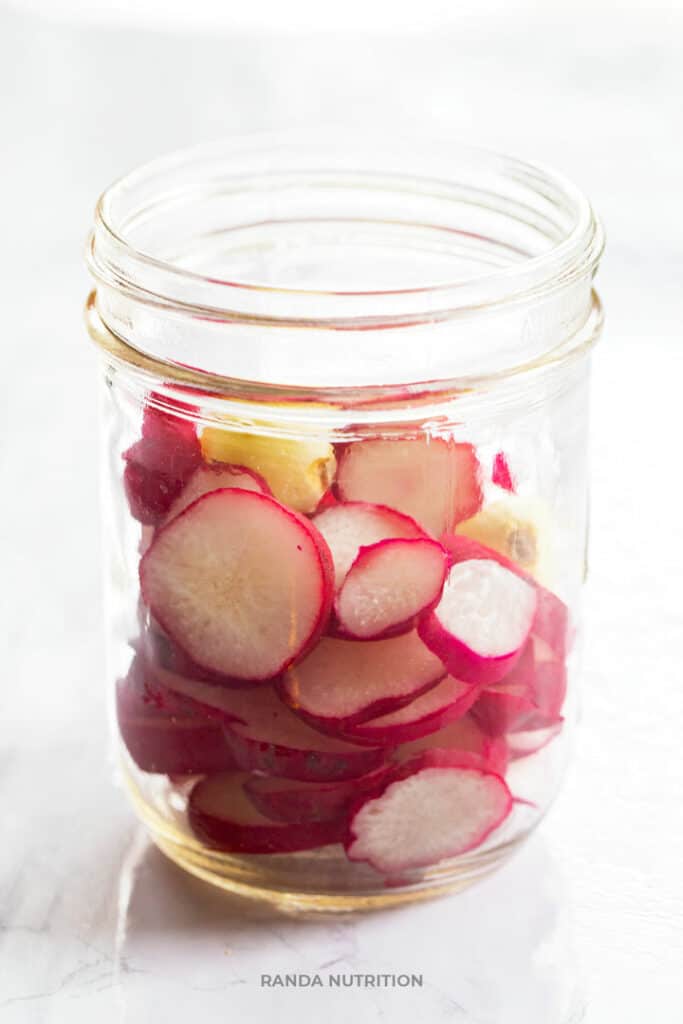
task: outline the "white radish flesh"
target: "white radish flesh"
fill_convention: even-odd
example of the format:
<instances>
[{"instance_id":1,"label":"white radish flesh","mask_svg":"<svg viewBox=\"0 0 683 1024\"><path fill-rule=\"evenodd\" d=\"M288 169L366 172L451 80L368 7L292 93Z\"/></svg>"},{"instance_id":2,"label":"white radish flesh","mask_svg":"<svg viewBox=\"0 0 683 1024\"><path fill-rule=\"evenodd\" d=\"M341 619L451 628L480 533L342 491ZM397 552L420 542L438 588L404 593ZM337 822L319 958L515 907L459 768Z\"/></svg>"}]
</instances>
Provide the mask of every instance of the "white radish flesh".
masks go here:
<instances>
[{"instance_id":1,"label":"white radish flesh","mask_svg":"<svg viewBox=\"0 0 683 1024\"><path fill-rule=\"evenodd\" d=\"M498 775L459 761L457 755L432 750L405 764L394 779L389 781L381 794L361 802L350 821L350 838L345 846L350 860L364 861L385 874L393 875L412 869L429 866L476 848L508 815L512 806L512 797L504 780Z\"/></svg>"},{"instance_id":2,"label":"white radish flesh","mask_svg":"<svg viewBox=\"0 0 683 1024\"><path fill-rule=\"evenodd\" d=\"M419 631L424 641L444 662L452 674L468 682L486 685L499 681L511 668L520 654L530 632L537 606L536 588L492 559L476 559L457 563L451 568L439 604L420 624Z\"/></svg>"}]
</instances>

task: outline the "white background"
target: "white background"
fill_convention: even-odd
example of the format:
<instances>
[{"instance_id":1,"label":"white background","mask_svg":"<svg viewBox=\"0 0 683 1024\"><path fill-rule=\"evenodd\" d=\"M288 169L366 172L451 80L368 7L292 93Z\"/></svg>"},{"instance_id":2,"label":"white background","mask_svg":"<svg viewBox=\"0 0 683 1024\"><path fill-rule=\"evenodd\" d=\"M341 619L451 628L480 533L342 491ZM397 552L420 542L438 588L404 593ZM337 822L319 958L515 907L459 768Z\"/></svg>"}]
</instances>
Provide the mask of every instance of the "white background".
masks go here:
<instances>
[{"instance_id":1,"label":"white background","mask_svg":"<svg viewBox=\"0 0 683 1024\"><path fill-rule=\"evenodd\" d=\"M683 759L681 754L683 610L681 279L683 275L682 14L671 7L588 4L323 3L225 2L17 0L0 8L1 225L0 587L0 1020L5 1024L177 1021L299 1021L304 1014L330 1021L454 1021L480 1024L675 1023L683 1017ZM584 186L607 225L608 249L598 282L608 312L605 338L594 359L592 553L582 735L575 766L555 810L525 851L493 879L453 899L404 911L315 923L291 921L219 896L181 875L146 844L110 775L102 687L96 446L95 359L80 323L87 284L80 256L95 196L114 177L158 152L236 132L268 129L344 127L361 123L408 136L413 128L464 138L556 165ZM260 971L309 971L338 957L339 971L423 970L427 988L411 994L289 992L273 997L257 985Z\"/></svg>"}]
</instances>

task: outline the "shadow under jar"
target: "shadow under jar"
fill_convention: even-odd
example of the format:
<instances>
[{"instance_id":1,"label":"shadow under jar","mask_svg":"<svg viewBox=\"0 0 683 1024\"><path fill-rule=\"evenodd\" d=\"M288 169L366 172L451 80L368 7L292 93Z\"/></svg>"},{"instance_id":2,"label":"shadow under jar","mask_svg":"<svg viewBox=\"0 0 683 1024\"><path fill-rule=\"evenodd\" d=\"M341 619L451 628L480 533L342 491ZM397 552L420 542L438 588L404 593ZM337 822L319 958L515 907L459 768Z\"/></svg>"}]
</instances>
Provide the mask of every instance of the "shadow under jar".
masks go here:
<instances>
[{"instance_id":1,"label":"shadow under jar","mask_svg":"<svg viewBox=\"0 0 683 1024\"><path fill-rule=\"evenodd\" d=\"M113 185L100 199L87 257L97 285L87 302L87 324L102 356L107 576L108 673L123 771L135 808L161 850L189 871L227 889L302 908L351 909L403 902L460 888L503 862L540 820L560 785L576 716L579 595L585 572L589 353L601 329L601 309L591 286L604 240L589 203L569 182L539 167L467 147L295 141L254 138L180 153L141 168Z\"/></svg>"}]
</instances>

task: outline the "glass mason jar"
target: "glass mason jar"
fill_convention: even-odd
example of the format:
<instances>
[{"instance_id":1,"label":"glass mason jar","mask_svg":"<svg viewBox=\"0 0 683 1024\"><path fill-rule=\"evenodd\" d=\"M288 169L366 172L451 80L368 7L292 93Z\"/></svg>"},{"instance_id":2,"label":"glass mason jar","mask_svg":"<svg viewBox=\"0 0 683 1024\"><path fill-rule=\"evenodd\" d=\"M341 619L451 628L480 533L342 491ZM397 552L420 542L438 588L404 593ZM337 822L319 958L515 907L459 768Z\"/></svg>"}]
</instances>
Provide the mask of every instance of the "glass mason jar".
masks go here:
<instances>
[{"instance_id":1,"label":"glass mason jar","mask_svg":"<svg viewBox=\"0 0 683 1024\"><path fill-rule=\"evenodd\" d=\"M108 676L122 772L136 810L161 850L189 871L228 889L299 907L349 909L401 902L453 890L488 872L513 852L545 813L561 782L576 718L580 591L585 572L587 521L587 408L590 353L602 323L592 283L604 241L588 201L566 180L539 167L467 147L299 141L256 138L189 151L145 166L113 185L100 199L87 257L97 285L87 302L87 324L102 356L107 576Z\"/></svg>"}]
</instances>

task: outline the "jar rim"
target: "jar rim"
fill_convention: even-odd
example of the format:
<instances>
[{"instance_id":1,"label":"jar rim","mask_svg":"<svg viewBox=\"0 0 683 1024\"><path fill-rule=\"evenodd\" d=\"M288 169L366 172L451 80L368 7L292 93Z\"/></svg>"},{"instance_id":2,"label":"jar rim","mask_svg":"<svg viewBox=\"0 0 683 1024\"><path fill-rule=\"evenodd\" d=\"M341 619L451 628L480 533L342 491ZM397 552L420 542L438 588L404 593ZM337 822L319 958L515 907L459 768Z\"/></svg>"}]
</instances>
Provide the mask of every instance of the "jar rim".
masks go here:
<instances>
[{"instance_id":1,"label":"jar rim","mask_svg":"<svg viewBox=\"0 0 683 1024\"><path fill-rule=\"evenodd\" d=\"M528 191L558 207L569 220L569 227L546 250L472 278L428 282L413 287L331 288L302 287L201 273L137 245L130 236L130 223L150 211L126 209L127 197L141 187L145 189L181 168L195 175L209 164L254 157L273 163L283 152L305 160L310 151L327 153L332 161L341 148L339 141L323 136L312 146L305 138L263 134L243 136L180 150L146 163L116 180L99 196L87 254L89 268L97 282L134 291L143 302L177 305L187 311L208 312L227 319L264 320L277 323L334 326L398 326L425 318L448 318L489 305L516 301L594 273L604 247L604 232L586 195L565 176L541 164L510 157L496 151L460 143L436 143L432 140L412 140L412 147L465 163L494 168L500 178L523 184ZM344 149L377 151L377 141L358 136L344 140ZM152 267L160 287L155 292L136 285L138 275ZM457 179L414 178L414 183L437 188L453 186ZM248 297L262 295L271 313L264 316ZM380 150L390 157L401 150L380 140ZM374 172L363 172L361 159L354 174L367 178ZM196 302L187 296L187 289L197 288ZM397 298L406 300L397 311L395 304ZM408 176L398 172L403 183L408 184ZM386 171L382 178L392 184Z\"/></svg>"}]
</instances>

